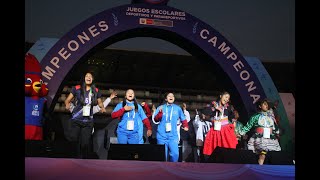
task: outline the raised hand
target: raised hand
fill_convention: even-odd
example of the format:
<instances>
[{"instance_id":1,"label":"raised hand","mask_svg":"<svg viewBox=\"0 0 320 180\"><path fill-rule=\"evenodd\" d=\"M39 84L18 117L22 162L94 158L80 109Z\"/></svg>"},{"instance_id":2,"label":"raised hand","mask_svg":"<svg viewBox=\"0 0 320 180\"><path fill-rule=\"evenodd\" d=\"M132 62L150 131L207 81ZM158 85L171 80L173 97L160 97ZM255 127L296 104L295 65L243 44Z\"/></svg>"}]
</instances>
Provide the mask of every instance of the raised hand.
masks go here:
<instances>
[{"instance_id":1,"label":"raised hand","mask_svg":"<svg viewBox=\"0 0 320 180\"><path fill-rule=\"evenodd\" d=\"M152 106L152 111L155 112L156 110L156 108L154 104Z\"/></svg>"},{"instance_id":2,"label":"raised hand","mask_svg":"<svg viewBox=\"0 0 320 180\"><path fill-rule=\"evenodd\" d=\"M132 110L132 106L125 105L124 107L125 111L131 111Z\"/></svg>"},{"instance_id":3,"label":"raised hand","mask_svg":"<svg viewBox=\"0 0 320 180\"><path fill-rule=\"evenodd\" d=\"M212 102L214 108L217 108L218 106L217 102L215 101Z\"/></svg>"},{"instance_id":4,"label":"raised hand","mask_svg":"<svg viewBox=\"0 0 320 180\"><path fill-rule=\"evenodd\" d=\"M143 102L142 101L141 106L144 106L145 104L145 102Z\"/></svg>"},{"instance_id":5,"label":"raised hand","mask_svg":"<svg viewBox=\"0 0 320 180\"><path fill-rule=\"evenodd\" d=\"M110 94L109 98L110 96L110 99L112 99L116 97L117 97L117 93L114 91Z\"/></svg>"}]
</instances>

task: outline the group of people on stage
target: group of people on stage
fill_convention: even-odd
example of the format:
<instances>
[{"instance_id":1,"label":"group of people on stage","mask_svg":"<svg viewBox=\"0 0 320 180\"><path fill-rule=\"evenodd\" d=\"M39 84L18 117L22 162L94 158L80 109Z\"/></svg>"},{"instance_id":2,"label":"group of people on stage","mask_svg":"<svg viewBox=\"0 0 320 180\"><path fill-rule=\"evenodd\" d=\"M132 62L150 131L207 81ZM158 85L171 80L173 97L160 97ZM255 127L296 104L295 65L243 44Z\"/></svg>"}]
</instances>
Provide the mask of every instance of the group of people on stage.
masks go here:
<instances>
[{"instance_id":1,"label":"group of people on stage","mask_svg":"<svg viewBox=\"0 0 320 180\"><path fill-rule=\"evenodd\" d=\"M248 141L247 148L259 154L258 164L264 164L265 154L269 151L280 151L281 149L278 140L279 131L274 113L268 104L268 100L263 100L257 103L259 111L253 115L245 125L238 121L239 115L232 105L229 104L230 96L229 92L223 92L220 96L218 101L213 101L209 107L205 107L198 111L194 120L190 121L190 115L186 108L186 103L181 107L175 103L175 97L173 92L167 93L164 98L165 101L157 107L152 106L152 112L147 103L143 102L140 104L136 101L134 90L128 89L122 102L118 103L111 114L111 118L119 120L116 132L119 144L142 144L145 142L144 137L144 126L145 128L147 137L156 137L156 143L165 145L165 152L167 161L177 162L179 157L179 151L178 147L180 140L180 133L189 131L189 126L188 122L191 122L195 129L196 141L195 143L198 148L198 156L203 155L205 159L211 155L216 147L231 148L235 149L241 137L243 137L252 129L254 129L254 133ZM95 87L93 73L88 71L83 77L80 85L74 86L65 101L66 108L72 112L72 134L78 142L78 152L79 158L87 158L90 141L93 129L94 114L98 112L106 112L105 108L113 98L118 97L115 91L103 103L101 99L101 93L97 87ZM152 134L152 129L157 127L156 136ZM180 132L180 125L182 131Z\"/></svg>"}]
</instances>

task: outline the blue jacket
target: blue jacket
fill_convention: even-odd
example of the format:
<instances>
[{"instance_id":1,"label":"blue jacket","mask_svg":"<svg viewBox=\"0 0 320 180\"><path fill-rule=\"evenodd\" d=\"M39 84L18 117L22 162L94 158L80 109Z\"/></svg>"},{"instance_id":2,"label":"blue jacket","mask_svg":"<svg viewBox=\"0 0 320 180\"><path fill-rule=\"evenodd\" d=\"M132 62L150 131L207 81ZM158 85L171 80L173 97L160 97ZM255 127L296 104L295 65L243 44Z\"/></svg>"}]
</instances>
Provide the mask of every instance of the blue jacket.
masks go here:
<instances>
[{"instance_id":1,"label":"blue jacket","mask_svg":"<svg viewBox=\"0 0 320 180\"><path fill-rule=\"evenodd\" d=\"M124 112L118 125L117 133L118 132L122 133L120 132L132 133L143 132L143 124L142 120L146 119L147 117L142 107L138 103L138 111L136 112L135 113L134 104L135 103L126 101L126 105L131 106L134 108L131 110L132 111ZM134 129L132 130L127 130L127 121L129 120L134 120ZM123 107L122 102L121 102L117 104L112 113L114 113L122 109Z\"/></svg>"},{"instance_id":2,"label":"blue jacket","mask_svg":"<svg viewBox=\"0 0 320 180\"><path fill-rule=\"evenodd\" d=\"M176 138L178 137L177 126L177 122L186 120L186 118L180 106L179 106L175 104L171 104L167 105L168 104L163 104L162 107L162 117L158 126L157 131L157 138L171 139ZM171 124L171 130L170 132L166 132L166 122L170 122ZM155 117L159 112L160 105L156 110L154 114Z\"/></svg>"}]
</instances>

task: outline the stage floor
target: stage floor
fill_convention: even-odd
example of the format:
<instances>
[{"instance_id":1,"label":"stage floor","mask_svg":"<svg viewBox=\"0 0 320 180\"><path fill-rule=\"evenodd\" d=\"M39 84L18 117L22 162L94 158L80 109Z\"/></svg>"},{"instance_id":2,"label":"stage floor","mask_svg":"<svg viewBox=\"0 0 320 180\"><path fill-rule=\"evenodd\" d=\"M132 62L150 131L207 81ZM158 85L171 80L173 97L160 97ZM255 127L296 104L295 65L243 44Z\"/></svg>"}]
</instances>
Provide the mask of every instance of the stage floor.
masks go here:
<instances>
[{"instance_id":1,"label":"stage floor","mask_svg":"<svg viewBox=\"0 0 320 180\"><path fill-rule=\"evenodd\" d=\"M153 178L149 180L167 180L171 179L184 180L192 180L199 179L203 180L222 179L238 180L243 179L270 179L274 180L291 179L295 179L295 165L270 165L244 164L203 163L194 163L180 162L176 163L168 162L143 161L113 160L73 159L61 158L25 157L25 180L44 180L48 179L53 180L62 180L66 179L71 180L101 180L111 179L114 180L133 179L146 180L146 178Z\"/></svg>"}]
</instances>

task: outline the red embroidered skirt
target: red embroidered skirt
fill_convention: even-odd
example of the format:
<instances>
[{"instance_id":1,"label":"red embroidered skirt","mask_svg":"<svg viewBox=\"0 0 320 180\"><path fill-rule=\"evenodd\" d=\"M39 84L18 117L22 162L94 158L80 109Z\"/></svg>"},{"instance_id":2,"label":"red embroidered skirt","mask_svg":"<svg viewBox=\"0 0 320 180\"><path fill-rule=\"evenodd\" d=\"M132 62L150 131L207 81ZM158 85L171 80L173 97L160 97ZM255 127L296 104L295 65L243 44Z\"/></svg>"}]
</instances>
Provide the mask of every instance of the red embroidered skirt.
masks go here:
<instances>
[{"instance_id":1,"label":"red embroidered skirt","mask_svg":"<svg viewBox=\"0 0 320 180\"><path fill-rule=\"evenodd\" d=\"M211 155L214 150L217 146L225 148L231 148L235 149L238 142L235 134L234 125L232 124L229 124L222 126L220 131L214 130L213 127L211 127L205 139L204 143L203 154L207 155Z\"/></svg>"}]
</instances>

